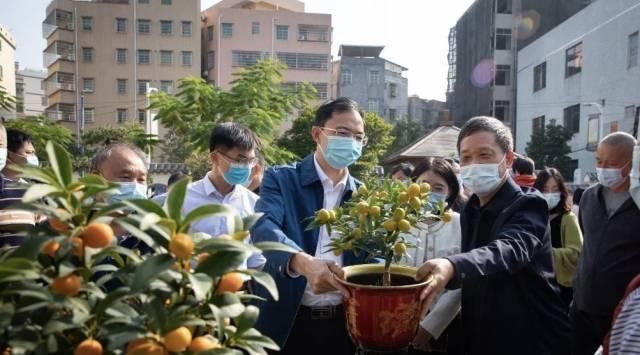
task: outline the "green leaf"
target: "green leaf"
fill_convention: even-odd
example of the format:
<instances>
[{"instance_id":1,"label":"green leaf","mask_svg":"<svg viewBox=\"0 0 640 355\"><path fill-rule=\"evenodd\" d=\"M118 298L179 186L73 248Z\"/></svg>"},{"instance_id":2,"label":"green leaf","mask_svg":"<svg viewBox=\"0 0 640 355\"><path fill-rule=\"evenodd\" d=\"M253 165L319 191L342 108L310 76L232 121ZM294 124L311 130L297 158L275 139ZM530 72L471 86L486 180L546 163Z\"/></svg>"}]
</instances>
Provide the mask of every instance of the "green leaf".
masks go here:
<instances>
[{"instance_id":1,"label":"green leaf","mask_svg":"<svg viewBox=\"0 0 640 355\"><path fill-rule=\"evenodd\" d=\"M122 202L126 205L143 215L148 214L154 214L162 218L166 218L168 217L166 213L161 206L160 206L155 202L151 200L145 199L137 199L133 200L129 200Z\"/></svg>"},{"instance_id":2,"label":"green leaf","mask_svg":"<svg viewBox=\"0 0 640 355\"><path fill-rule=\"evenodd\" d=\"M167 254L160 254L151 256L139 264L134 276L131 286L132 292L139 292L146 288L149 283L158 277L159 274L169 268L175 261L173 257Z\"/></svg>"},{"instance_id":3,"label":"green leaf","mask_svg":"<svg viewBox=\"0 0 640 355\"><path fill-rule=\"evenodd\" d=\"M245 252L225 251L218 251L207 258L196 267L196 273L203 273L212 277L220 276L230 271L235 270L243 263L250 254Z\"/></svg>"},{"instance_id":4,"label":"green leaf","mask_svg":"<svg viewBox=\"0 0 640 355\"><path fill-rule=\"evenodd\" d=\"M16 249L11 253L10 258L22 258L30 260L36 260L41 251L44 244L49 241L49 238L39 237L29 237Z\"/></svg>"},{"instance_id":5,"label":"green leaf","mask_svg":"<svg viewBox=\"0 0 640 355\"><path fill-rule=\"evenodd\" d=\"M61 188L62 187L58 182L53 172L49 169L23 164L16 165L10 165L11 169L17 171L19 177L55 186Z\"/></svg>"},{"instance_id":6,"label":"green leaf","mask_svg":"<svg viewBox=\"0 0 640 355\"><path fill-rule=\"evenodd\" d=\"M139 239L145 243L152 248L159 244L151 237L151 236L132 224L127 222L131 222L131 219L123 218L118 220L117 218L116 223L122 227L127 231L133 236Z\"/></svg>"},{"instance_id":7,"label":"green leaf","mask_svg":"<svg viewBox=\"0 0 640 355\"><path fill-rule=\"evenodd\" d=\"M270 294L273 297L274 301L278 301L279 297L279 294L277 286L273 278L268 273L256 270L244 270L240 271L251 276L256 282L264 287Z\"/></svg>"},{"instance_id":8,"label":"green leaf","mask_svg":"<svg viewBox=\"0 0 640 355\"><path fill-rule=\"evenodd\" d=\"M54 186L45 184L35 184L30 186L23 196L21 200L25 203L29 203L43 198L44 197L57 192L60 192L60 189Z\"/></svg>"},{"instance_id":9,"label":"green leaf","mask_svg":"<svg viewBox=\"0 0 640 355\"><path fill-rule=\"evenodd\" d=\"M122 287L110 292L104 299L97 303L93 311L94 314L99 317L101 314L115 302L127 296L130 292L130 288L126 287Z\"/></svg>"},{"instance_id":10,"label":"green leaf","mask_svg":"<svg viewBox=\"0 0 640 355\"><path fill-rule=\"evenodd\" d=\"M46 150L48 154L50 164L61 186L65 186L69 185L72 181L72 166L70 158L68 152L63 148L59 145L51 141L47 143Z\"/></svg>"},{"instance_id":11,"label":"green leaf","mask_svg":"<svg viewBox=\"0 0 640 355\"><path fill-rule=\"evenodd\" d=\"M149 303L144 304L144 310L147 316L154 321L156 327L161 334L167 333L168 329L169 318L166 310L164 306L164 302L160 299L155 297Z\"/></svg>"},{"instance_id":12,"label":"green leaf","mask_svg":"<svg viewBox=\"0 0 640 355\"><path fill-rule=\"evenodd\" d=\"M250 230L254 225L263 215L263 213L254 213L256 214L249 215L243 218L242 220L244 229L246 230Z\"/></svg>"},{"instance_id":13,"label":"green leaf","mask_svg":"<svg viewBox=\"0 0 640 355\"><path fill-rule=\"evenodd\" d=\"M159 222L161 218L160 216L154 213L146 213L140 222L140 230L145 231L151 227Z\"/></svg>"},{"instance_id":14,"label":"green leaf","mask_svg":"<svg viewBox=\"0 0 640 355\"><path fill-rule=\"evenodd\" d=\"M213 283L212 279L208 276L201 273L195 274L187 273L192 289L193 289L195 298L199 301L206 299L208 292L211 290Z\"/></svg>"},{"instance_id":15,"label":"green leaf","mask_svg":"<svg viewBox=\"0 0 640 355\"><path fill-rule=\"evenodd\" d=\"M168 194L167 201L165 207L167 213L169 217L175 221L180 226L181 217L182 213L182 209L187 188L191 180L189 177L186 177L173 184Z\"/></svg>"},{"instance_id":16,"label":"green leaf","mask_svg":"<svg viewBox=\"0 0 640 355\"><path fill-rule=\"evenodd\" d=\"M237 328L236 334L240 334L246 331L254 326L257 320L259 313L258 308L252 305L247 306L242 314L235 318L235 324Z\"/></svg>"},{"instance_id":17,"label":"green leaf","mask_svg":"<svg viewBox=\"0 0 640 355\"><path fill-rule=\"evenodd\" d=\"M198 355L243 355L243 352L239 350L230 348L218 348L220 349L209 350L198 352Z\"/></svg>"},{"instance_id":18,"label":"green leaf","mask_svg":"<svg viewBox=\"0 0 640 355\"><path fill-rule=\"evenodd\" d=\"M142 258L134 251L130 249L117 246L110 246L105 248L98 253L92 256L91 259L94 265L98 262L102 262L103 259L107 257L112 257L115 259L121 259L120 254L125 256L132 261L136 263L142 261Z\"/></svg>"},{"instance_id":19,"label":"green leaf","mask_svg":"<svg viewBox=\"0 0 640 355\"><path fill-rule=\"evenodd\" d=\"M50 320L45 326L43 330L43 334L48 335L54 333L60 333L67 330L76 328L80 328L83 326L82 325L65 322L54 320Z\"/></svg>"},{"instance_id":20,"label":"green leaf","mask_svg":"<svg viewBox=\"0 0 640 355\"><path fill-rule=\"evenodd\" d=\"M245 306L241 302L239 297L232 293L226 292L221 295L217 295L213 298L213 302L220 310L225 317L235 318L244 312Z\"/></svg>"},{"instance_id":21,"label":"green leaf","mask_svg":"<svg viewBox=\"0 0 640 355\"><path fill-rule=\"evenodd\" d=\"M217 238L212 238L199 242L197 245L197 249L198 253L206 252L211 254L220 251L233 251L249 253L257 253L261 251L249 244L240 241L223 239Z\"/></svg>"},{"instance_id":22,"label":"green leaf","mask_svg":"<svg viewBox=\"0 0 640 355\"><path fill-rule=\"evenodd\" d=\"M184 218L182 222L181 229L179 232L186 232L188 231L183 229L190 227L189 226L193 223L203 218L213 216L230 216L234 215L234 210L227 206L223 205L216 205L213 204L201 206L189 212Z\"/></svg>"},{"instance_id":23,"label":"green leaf","mask_svg":"<svg viewBox=\"0 0 640 355\"><path fill-rule=\"evenodd\" d=\"M301 251L302 250L295 249L287 245L281 243L275 242L260 242L252 244L255 246L255 247L263 251L278 251L290 253L295 254Z\"/></svg>"}]
</instances>

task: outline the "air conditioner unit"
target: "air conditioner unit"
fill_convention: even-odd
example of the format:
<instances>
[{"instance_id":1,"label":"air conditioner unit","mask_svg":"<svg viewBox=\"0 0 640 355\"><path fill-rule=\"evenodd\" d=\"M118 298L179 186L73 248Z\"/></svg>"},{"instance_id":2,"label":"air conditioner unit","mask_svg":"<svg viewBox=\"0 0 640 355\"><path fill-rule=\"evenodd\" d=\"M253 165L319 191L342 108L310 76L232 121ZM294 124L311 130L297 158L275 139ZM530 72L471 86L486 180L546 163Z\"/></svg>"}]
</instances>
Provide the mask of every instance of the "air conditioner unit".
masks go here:
<instances>
[{"instance_id":1,"label":"air conditioner unit","mask_svg":"<svg viewBox=\"0 0 640 355\"><path fill-rule=\"evenodd\" d=\"M207 20L207 16L205 15L201 15L201 21L204 22Z\"/></svg>"},{"instance_id":2,"label":"air conditioner unit","mask_svg":"<svg viewBox=\"0 0 640 355\"><path fill-rule=\"evenodd\" d=\"M306 41L307 40L307 36L303 34L300 34L298 38L298 40L302 41Z\"/></svg>"},{"instance_id":3,"label":"air conditioner unit","mask_svg":"<svg viewBox=\"0 0 640 355\"><path fill-rule=\"evenodd\" d=\"M202 76L204 77L208 77L209 72L206 70L202 72Z\"/></svg>"},{"instance_id":4,"label":"air conditioner unit","mask_svg":"<svg viewBox=\"0 0 640 355\"><path fill-rule=\"evenodd\" d=\"M82 93L92 93L95 91L91 89L84 89L83 88Z\"/></svg>"}]
</instances>

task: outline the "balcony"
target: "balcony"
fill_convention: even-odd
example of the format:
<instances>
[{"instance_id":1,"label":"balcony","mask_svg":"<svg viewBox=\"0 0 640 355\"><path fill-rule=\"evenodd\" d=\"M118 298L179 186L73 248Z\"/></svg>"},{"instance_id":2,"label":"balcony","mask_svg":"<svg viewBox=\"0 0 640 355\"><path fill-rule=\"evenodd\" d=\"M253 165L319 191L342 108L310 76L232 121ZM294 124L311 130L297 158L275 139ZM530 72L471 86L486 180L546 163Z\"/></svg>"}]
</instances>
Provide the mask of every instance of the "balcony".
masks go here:
<instances>
[{"instance_id":1,"label":"balcony","mask_svg":"<svg viewBox=\"0 0 640 355\"><path fill-rule=\"evenodd\" d=\"M47 96L51 96L54 93L61 90L66 91L75 91L75 78L74 74L70 73L60 72L56 72L49 77L46 81L45 87Z\"/></svg>"},{"instance_id":2,"label":"balcony","mask_svg":"<svg viewBox=\"0 0 640 355\"><path fill-rule=\"evenodd\" d=\"M47 118L53 121L57 121L76 122L76 117L74 110L73 112L74 107L73 105L65 104L57 104L50 110L45 111ZM58 109L66 109L63 111ZM70 108L72 111L67 110ZM64 107L69 105L70 107Z\"/></svg>"},{"instance_id":3,"label":"balcony","mask_svg":"<svg viewBox=\"0 0 640 355\"><path fill-rule=\"evenodd\" d=\"M55 41L48 47L44 50L43 55L43 66L48 67L54 63L59 60L75 61L75 48L73 43L62 41Z\"/></svg>"},{"instance_id":4,"label":"balcony","mask_svg":"<svg viewBox=\"0 0 640 355\"><path fill-rule=\"evenodd\" d=\"M72 31L74 30L73 12L61 10L60 9L56 9L51 12L43 22L42 27L43 38L46 39L58 29L62 29Z\"/></svg>"},{"instance_id":5,"label":"balcony","mask_svg":"<svg viewBox=\"0 0 640 355\"><path fill-rule=\"evenodd\" d=\"M298 25L298 41L317 42L329 42L329 27L322 25Z\"/></svg>"}]
</instances>

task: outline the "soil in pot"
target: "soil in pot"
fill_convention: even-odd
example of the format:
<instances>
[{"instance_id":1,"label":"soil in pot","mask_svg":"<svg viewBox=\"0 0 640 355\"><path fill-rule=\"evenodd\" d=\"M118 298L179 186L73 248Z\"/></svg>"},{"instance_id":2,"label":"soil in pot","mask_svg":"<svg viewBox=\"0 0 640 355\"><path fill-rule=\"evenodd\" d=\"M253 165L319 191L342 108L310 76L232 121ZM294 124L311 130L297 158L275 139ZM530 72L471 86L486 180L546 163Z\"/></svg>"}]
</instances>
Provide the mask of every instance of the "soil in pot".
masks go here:
<instances>
[{"instance_id":1,"label":"soil in pot","mask_svg":"<svg viewBox=\"0 0 640 355\"><path fill-rule=\"evenodd\" d=\"M347 277L347 281L355 284L371 286L382 286L383 282L382 273L368 273L364 274L361 274L349 276ZM412 285L418 283L414 278L404 275L400 275L391 273L391 286L403 286Z\"/></svg>"}]
</instances>

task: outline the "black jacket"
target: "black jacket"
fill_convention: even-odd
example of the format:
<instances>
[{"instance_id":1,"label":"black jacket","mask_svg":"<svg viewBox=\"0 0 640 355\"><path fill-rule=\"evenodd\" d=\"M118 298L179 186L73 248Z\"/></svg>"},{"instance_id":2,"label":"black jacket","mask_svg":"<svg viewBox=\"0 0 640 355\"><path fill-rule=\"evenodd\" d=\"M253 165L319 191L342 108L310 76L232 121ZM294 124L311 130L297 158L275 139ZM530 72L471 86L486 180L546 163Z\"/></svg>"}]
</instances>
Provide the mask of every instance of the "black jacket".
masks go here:
<instances>
[{"instance_id":1,"label":"black jacket","mask_svg":"<svg viewBox=\"0 0 640 355\"><path fill-rule=\"evenodd\" d=\"M474 194L461 213L462 241L462 254L447 257L455 266L455 277L447 287L454 288L462 287L462 308L463 338L465 354L529 354L533 355L550 354L564 355L568 353L569 333L567 310L560 297L553 269L548 210L546 202L539 193L532 190L524 191L509 178L486 206L480 208L478 198Z\"/></svg>"},{"instance_id":2,"label":"black jacket","mask_svg":"<svg viewBox=\"0 0 640 355\"><path fill-rule=\"evenodd\" d=\"M588 313L606 316L611 316L614 309L623 296L626 286L640 271L640 211L633 201L631 197L609 218L602 193L604 187L599 184L585 191L580 203L579 218L584 237L583 249L574 281L574 302L577 309Z\"/></svg>"}]
</instances>

